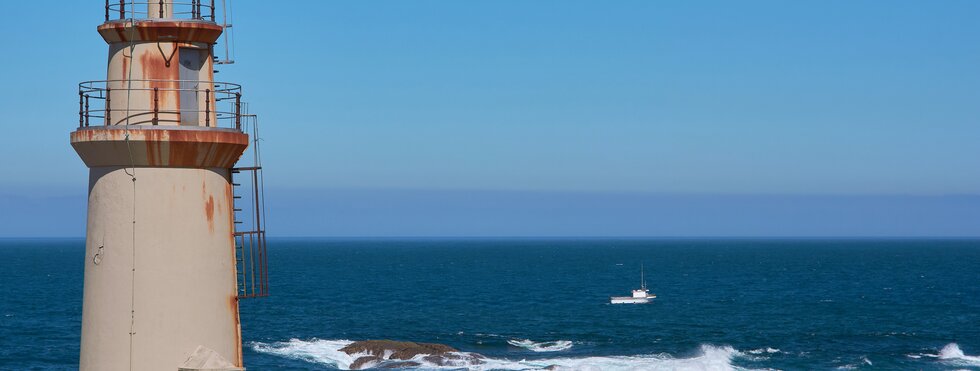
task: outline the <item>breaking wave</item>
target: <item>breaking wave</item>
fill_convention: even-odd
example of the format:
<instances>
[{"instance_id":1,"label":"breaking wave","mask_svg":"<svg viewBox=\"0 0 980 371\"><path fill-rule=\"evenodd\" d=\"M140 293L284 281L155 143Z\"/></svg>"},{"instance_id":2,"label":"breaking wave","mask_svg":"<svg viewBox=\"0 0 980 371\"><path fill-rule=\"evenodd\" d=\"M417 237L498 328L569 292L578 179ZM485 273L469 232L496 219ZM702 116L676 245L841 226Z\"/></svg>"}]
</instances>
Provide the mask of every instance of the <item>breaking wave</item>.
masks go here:
<instances>
[{"instance_id":1,"label":"breaking wave","mask_svg":"<svg viewBox=\"0 0 980 371\"><path fill-rule=\"evenodd\" d=\"M287 342L264 343L258 342L252 343L252 348L257 352L270 354L334 367L338 369L347 370L349 367L360 355L350 355L338 350L354 342L347 340L321 340L315 338L309 341L304 341L296 339L292 339Z\"/></svg>"},{"instance_id":2,"label":"breaking wave","mask_svg":"<svg viewBox=\"0 0 980 371\"><path fill-rule=\"evenodd\" d=\"M910 354L906 356L915 359L921 359L925 357L937 359L941 362L951 366L966 367L976 367L980 366L980 356L974 356L966 355L959 347L957 343L949 343L942 348L938 354L921 353L919 354Z\"/></svg>"},{"instance_id":3,"label":"breaking wave","mask_svg":"<svg viewBox=\"0 0 980 371\"><path fill-rule=\"evenodd\" d=\"M949 343L942 348L938 354L921 354L924 356L936 358L945 363L955 366L980 366L980 356L974 356L966 355L959 347L957 343Z\"/></svg>"},{"instance_id":4,"label":"breaking wave","mask_svg":"<svg viewBox=\"0 0 980 371\"><path fill-rule=\"evenodd\" d=\"M965 355L963 351L959 347L956 343L950 343L945 346L940 352L938 358L944 360L958 360L965 361L973 365L980 365L980 356L971 356Z\"/></svg>"},{"instance_id":5,"label":"breaking wave","mask_svg":"<svg viewBox=\"0 0 980 371\"><path fill-rule=\"evenodd\" d=\"M536 352L553 352L566 350L572 347L573 345L572 341L563 340L540 342L535 342L528 339L522 340L508 340L507 343L513 346L519 347Z\"/></svg>"},{"instance_id":6,"label":"breaking wave","mask_svg":"<svg viewBox=\"0 0 980 371\"><path fill-rule=\"evenodd\" d=\"M746 356L730 346L719 346L703 344L694 356L687 358L676 358L667 354L623 356L564 357L527 360L513 360L501 358L481 358L440 365L426 361L424 355L420 355L410 360L416 365L404 366L404 360L386 366L421 369L513 370L598 370L742 370L732 364L732 359ZM257 352L295 359L348 371L353 362L363 354L348 355L339 349L353 342L348 340L327 340L315 339L307 340L292 339L288 341L268 343L254 342L249 345ZM385 367L385 360L378 363L365 364L362 368ZM472 353L459 353L464 356Z\"/></svg>"}]
</instances>

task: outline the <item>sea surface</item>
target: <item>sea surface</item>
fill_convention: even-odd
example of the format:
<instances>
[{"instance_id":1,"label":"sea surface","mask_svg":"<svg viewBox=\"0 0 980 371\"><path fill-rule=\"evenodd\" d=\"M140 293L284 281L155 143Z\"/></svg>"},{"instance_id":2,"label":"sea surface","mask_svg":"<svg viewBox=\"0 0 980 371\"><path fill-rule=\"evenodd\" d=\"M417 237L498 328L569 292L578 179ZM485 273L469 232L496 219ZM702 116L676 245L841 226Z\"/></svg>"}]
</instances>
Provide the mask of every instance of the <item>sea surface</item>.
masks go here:
<instances>
[{"instance_id":1,"label":"sea surface","mask_svg":"<svg viewBox=\"0 0 980 371\"><path fill-rule=\"evenodd\" d=\"M241 307L246 365L249 370L326 370L347 368L354 358L337 350L355 340L384 339L442 343L487 357L482 364L461 364L457 369L541 369L552 365L571 370L883 369L980 370L980 240L818 239L271 239L269 246L271 297L243 300ZM0 370L57 370L77 368L80 331L84 242L80 239L4 239L0 247ZM610 305L609 295L625 295L638 286L640 265L644 264L649 288L658 297L647 305Z\"/></svg>"}]
</instances>

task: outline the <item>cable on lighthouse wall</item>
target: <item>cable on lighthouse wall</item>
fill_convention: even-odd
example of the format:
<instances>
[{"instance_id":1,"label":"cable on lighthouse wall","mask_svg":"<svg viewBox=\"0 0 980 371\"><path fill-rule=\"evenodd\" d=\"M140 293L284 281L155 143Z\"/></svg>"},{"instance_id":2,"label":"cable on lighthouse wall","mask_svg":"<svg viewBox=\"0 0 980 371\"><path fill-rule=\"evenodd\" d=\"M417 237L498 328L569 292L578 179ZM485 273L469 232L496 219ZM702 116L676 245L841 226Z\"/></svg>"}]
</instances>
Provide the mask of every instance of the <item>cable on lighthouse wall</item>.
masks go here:
<instances>
[{"instance_id":1,"label":"cable on lighthouse wall","mask_svg":"<svg viewBox=\"0 0 980 371\"><path fill-rule=\"evenodd\" d=\"M137 193L136 171L135 162L132 152L129 129L131 112L132 72L135 68L130 67L128 72L127 81L127 94L125 128L125 141L131 164L132 172L124 167L124 172L131 177L133 188L132 217L132 251L131 274L131 301L130 305L131 319L129 335L129 370L133 371L133 353L135 330L135 305L136 279L136 237ZM135 0L130 0L130 5L133 12L129 19L130 25L129 45L131 64L131 67L135 61L134 57L136 32L135 15Z\"/></svg>"}]
</instances>

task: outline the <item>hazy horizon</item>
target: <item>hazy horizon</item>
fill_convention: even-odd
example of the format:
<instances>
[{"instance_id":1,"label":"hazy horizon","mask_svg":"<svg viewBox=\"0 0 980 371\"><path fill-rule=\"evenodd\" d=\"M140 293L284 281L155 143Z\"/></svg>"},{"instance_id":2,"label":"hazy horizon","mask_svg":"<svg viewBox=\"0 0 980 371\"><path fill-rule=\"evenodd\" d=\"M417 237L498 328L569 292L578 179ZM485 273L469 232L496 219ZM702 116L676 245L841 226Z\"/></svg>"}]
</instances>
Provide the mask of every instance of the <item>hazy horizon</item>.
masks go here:
<instances>
[{"instance_id":1,"label":"hazy horizon","mask_svg":"<svg viewBox=\"0 0 980 371\"><path fill-rule=\"evenodd\" d=\"M243 98L261 119L270 236L306 235L411 236L415 235L876 236L980 236L980 67L980 2L853 1L847 2L626 2L577 1L413 2L297 2L281 7L234 3L234 65L221 65L215 79L243 84ZM13 36L31 28L31 37L13 37L8 46L22 57L3 61L10 76L0 98L6 108L0 168L0 236L75 236L84 234L87 170L69 145L68 134L78 125L78 82L105 79L107 46L96 31L106 11L100 2L0 3L1 30ZM27 14L43 14L57 25L38 28Z\"/></svg>"},{"instance_id":2,"label":"hazy horizon","mask_svg":"<svg viewBox=\"0 0 980 371\"><path fill-rule=\"evenodd\" d=\"M343 189L273 189L267 192L267 229L270 237L619 237L629 238L692 237L750 237L965 238L980 236L980 195L730 195L641 193L637 192L550 192L546 191ZM86 200L84 185L80 184L81 191L65 188L48 196L25 196L0 192L0 204L4 204L5 213L0 213L0 237L75 237L84 235Z\"/></svg>"}]
</instances>

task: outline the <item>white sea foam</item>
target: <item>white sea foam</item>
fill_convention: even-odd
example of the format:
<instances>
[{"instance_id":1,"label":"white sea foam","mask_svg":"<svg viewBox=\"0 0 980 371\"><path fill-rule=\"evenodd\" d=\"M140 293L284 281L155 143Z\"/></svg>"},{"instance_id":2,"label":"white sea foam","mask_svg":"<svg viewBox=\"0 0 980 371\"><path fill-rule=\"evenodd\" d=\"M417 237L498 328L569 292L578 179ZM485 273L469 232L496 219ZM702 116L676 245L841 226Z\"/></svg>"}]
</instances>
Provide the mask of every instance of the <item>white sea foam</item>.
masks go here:
<instances>
[{"instance_id":1,"label":"white sea foam","mask_svg":"<svg viewBox=\"0 0 980 371\"><path fill-rule=\"evenodd\" d=\"M553 352L566 350L572 347L573 345L572 341L563 340L540 342L535 342L528 339L522 340L508 340L507 343L514 346L524 348L536 352Z\"/></svg>"},{"instance_id":2,"label":"white sea foam","mask_svg":"<svg viewBox=\"0 0 980 371\"><path fill-rule=\"evenodd\" d=\"M873 366L872 361L866 356L862 356L860 363L847 364L840 366L836 367L836 369L841 370L850 370L862 368L865 365L869 366ZM839 357L834 360L839 361L842 359Z\"/></svg>"},{"instance_id":3,"label":"white sea foam","mask_svg":"<svg viewBox=\"0 0 980 371\"><path fill-rule=\"evenodd\" d=\"M937 357L944 362L952 365L961 366L980 366L980 356L974 356L966 355L959 347L957 343L950 343L942 348Z\"/></svg>"},{"instance_id":4,"label":"white sea foam","mask_svg":"<svg viewBox=\"0 0 980 371\"><path fill-rule=\"evenodd\" d=\"M553 370L585 371L590 370L740 370L732 364L732 359L746 356L730 346L718 346L703 344L695 356L687 358L676 358L667 354L624 356L568 357L527 360L511 360L499 358L483 358L477 361L467 360L447 360L445 364L439 365L426 361L423 354L410 360L420 364L415 368L426 369L508 370L542 370L547 368ZM293 339L285 342L265 343L255 342L250 345L255 351L332 367L346 371L354 361L365 354L348 355L338 350L352 342L347 340L327 340L313 339L308 341ZM465 356L471 353L460 353Z\"/></svg>"},{"instance_id":5,"label":"white sea foam","mask_svg":"<svg viewBox=\"0 0 980 371\"><path fill-rule=\"evenodd\" d=\"M959 347L957 343L949 343L940 350L938 354L921 353L919 354L910 354L906 356L915 359L920 359L924 357L934 358L943 363L953 366L970 366L975 367L980 366L980 356L974 356L966 355Z\"/></svg>"},{"instance_id":6,"label":"white sea foam","mask_svg":"<svg viewBox=\"0 0 980 371\"><path fill-rule=\"evenodd\" d=\"M308 341L296 339L292 339L286 342L277 342L269 344L265 343L257 342L252 343L252 347L256 352L271 354L287 358L303 360L312 363L322 364L335 367L339 369L349 369L350 364L362 355L349 355L339 350L345 346L354 342L347 340L322 340L314 338Z\"/></svg>"},{"instance_id":7,"label":"white sea foam","mask_svg":"<svg viewBox=\"0 0 980 371\"><path fill-rule=\"evenodd\" d=\"M752 354L756 354L756 355L765 353L772 354L778 353L782 352L779 349L769 347L763 348L762 348L745 351L748 353Z\"/></svg>"}]
</instances>

